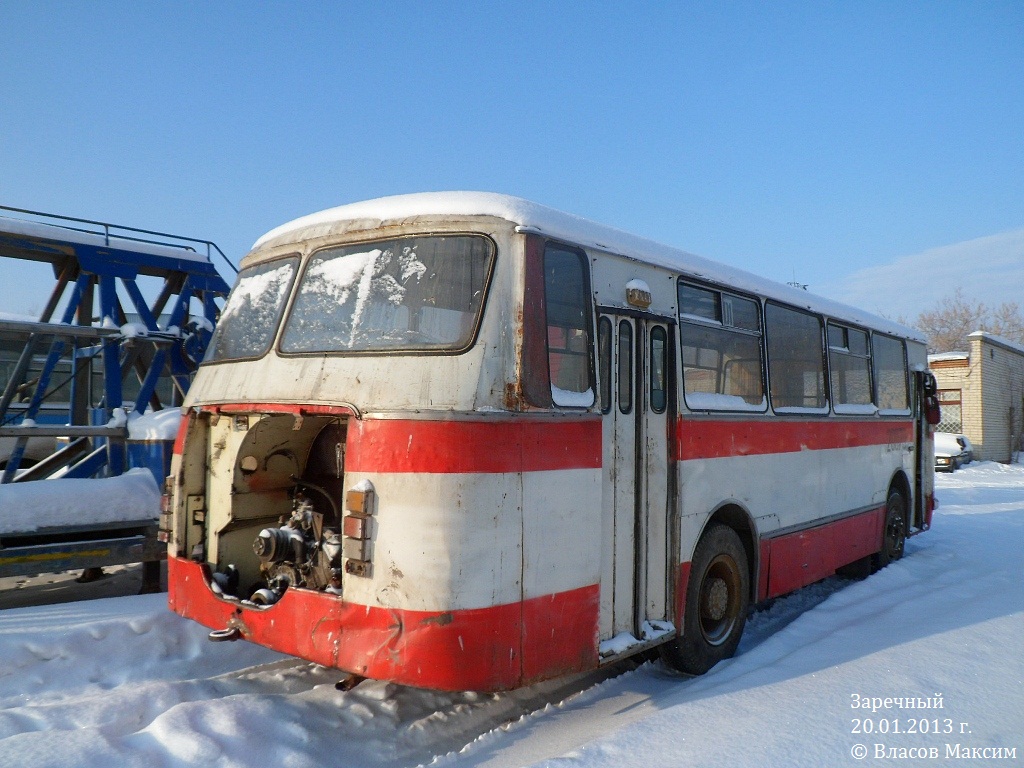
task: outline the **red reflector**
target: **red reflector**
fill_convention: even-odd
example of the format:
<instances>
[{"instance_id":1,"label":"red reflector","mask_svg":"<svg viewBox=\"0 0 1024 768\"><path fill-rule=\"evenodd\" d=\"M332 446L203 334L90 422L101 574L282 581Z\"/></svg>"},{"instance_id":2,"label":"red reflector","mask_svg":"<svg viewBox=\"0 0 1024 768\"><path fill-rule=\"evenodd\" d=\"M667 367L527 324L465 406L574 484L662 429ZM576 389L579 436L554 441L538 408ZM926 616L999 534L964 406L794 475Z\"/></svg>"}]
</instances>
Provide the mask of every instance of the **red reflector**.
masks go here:
<instances>
[{"instance_id":1,"label":"red reflector","mask_svg":"<svg viewBox=\"0 0 1024 768\"><path fill-rule=\"evenodd\" d=\"M367 527L368 518L361 517L350 515L346 515L343 519L343 534L348 537L358 539L363 539L368 538Z\"/></svg>"}]
</instances>

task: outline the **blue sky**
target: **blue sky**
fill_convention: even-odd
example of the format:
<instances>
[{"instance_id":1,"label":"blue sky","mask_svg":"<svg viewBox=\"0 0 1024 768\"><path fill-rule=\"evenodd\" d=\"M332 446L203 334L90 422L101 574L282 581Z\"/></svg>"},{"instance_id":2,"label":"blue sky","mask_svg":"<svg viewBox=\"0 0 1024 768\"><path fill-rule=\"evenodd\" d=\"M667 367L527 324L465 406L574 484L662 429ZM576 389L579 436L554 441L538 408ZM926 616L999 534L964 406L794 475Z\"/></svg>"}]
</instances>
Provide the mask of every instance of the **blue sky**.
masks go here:
<instances>
[{"instance_id":1,"label":"blue sky","mask_svg":"<svg viewBox=\"0 0 1024 768\"><path fill-rule=\"evenodd\" d=\"M783 281L795 279L818 291L850 301L850 286L873 273L907 263L891 298L854 298L869 309L911 316L928 252L974 241L998 243L1009 272L998 272L976 298L996 303L1014 280L1024 285L1024 2L617 3L308 3L0 2L0 203L210 238L237 260L260 234L291 218L345 202L416 190L479 189L519 195ZM33 311L43 304L11 265L0 265L0 310Z\"/></svg>"}]
</instances>

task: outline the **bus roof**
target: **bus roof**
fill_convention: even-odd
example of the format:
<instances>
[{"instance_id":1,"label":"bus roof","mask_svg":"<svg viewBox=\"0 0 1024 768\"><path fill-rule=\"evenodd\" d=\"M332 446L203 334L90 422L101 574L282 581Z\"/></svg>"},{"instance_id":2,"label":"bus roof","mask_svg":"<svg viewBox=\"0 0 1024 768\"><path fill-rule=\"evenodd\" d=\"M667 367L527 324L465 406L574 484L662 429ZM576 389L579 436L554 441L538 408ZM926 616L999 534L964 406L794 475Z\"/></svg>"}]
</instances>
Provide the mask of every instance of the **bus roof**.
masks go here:
<instances>
[{"instance_id":1,"label":"bus roof","mask_svg":"<svg viewBox=\"0 0 1024 768\"><path fill-rule=\"evenodd\" d=\"M534 232L568 242L632 258L698 278L801 307L858 325L924 342L924 338L919 331L853 307L726 265L567 213L512 196L494 193L457 191L397 195L348 204L301 217L271 230L254 244L254 249L287 236L310 238L329 234L332 227L342 222L361 221L371 228L421 217L453 216L466 217L481 216L503 219L515 224L520 231Z\"/></svg>"}]
</instances>

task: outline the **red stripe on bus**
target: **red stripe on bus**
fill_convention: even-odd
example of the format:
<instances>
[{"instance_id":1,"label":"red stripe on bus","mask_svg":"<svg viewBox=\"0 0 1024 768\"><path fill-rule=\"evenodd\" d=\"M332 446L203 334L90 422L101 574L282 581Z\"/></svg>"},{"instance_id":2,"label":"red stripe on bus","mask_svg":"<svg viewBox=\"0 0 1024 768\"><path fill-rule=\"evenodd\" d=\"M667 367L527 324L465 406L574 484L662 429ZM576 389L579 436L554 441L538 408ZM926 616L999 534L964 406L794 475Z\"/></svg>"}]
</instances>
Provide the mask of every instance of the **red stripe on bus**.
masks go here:
<instances>
[{"instance_id":1,"label":"red stripe on bus","mask_svg":"<svg viewBox=\"0 0 1024 768\"><path fill-rule=\"evenodd\" d=\"M762 541L762 548L766 542L769 550L767 563L768 575L765 593L760 598L775 597L792 591L834 574L837 569L881 550L885 506L876 509L813 528Z\"/></svg>"},{"instance_id":2,"label":"red stripe on bus","mask_svg":"<svg viewBox=\"0 0 1024 768\"><path fill-rule=\"evenodd\" d=\"M191 414L187 413L181 417L172 450L172 455L182 456L187 432L190 422Z\"/></svg>"},{"instance_id":3,"label":"red stripe on bus","mask_svg":"<svg viewBox=\"0 0 1024 768\"><path fill-rule=\"evenodd\" d=\"M913 441L913 422L823 420L793 421L759 420L742 421L726 420L698 420L681 418L676 421L676 455L681 460L705 459L726 457L788 453L809 450L822 450L909 443Z\"/></svg>"},{"instance_id":4,"label":"red stripe on bus","mask_svg":"<svg viewBox=\"0 0 1024 768\"><path fill-rule=\"evenodd\" d=\"M210 591L207 566L173 556L168 559L169 608L212 629L237 628L245 639L278 651L366 677L439 690L497 691L514 688L532 682L597 667L598 585L593 585L561 593L493 607L443 612L412 611L346 603L340 596L300 589L290 589L270 609L254 609L218 597Z\"/></svg>"},{"instance_id":5,"label":"red stripe on bus","mask_svg":"<svg viewBox=\"0 0 1024 768\"><path fill-rule=\"evenodd\" d=\"M439 421L370 419L349 422L346 450L346 471L404 473L501 473L577 469L599 469L602 465L602 423L598 417L576 420Z\"/></svg>"},{"instance_id":6,"label":"red stripe on bus","mask_svg":"<svg viewBox=\"0 0 1024 768\"><path fill-rule=\"evenodd\" d=\"M762 539L759 544L759 556L757 578L758 578L756 596L758 601L767 599L768 592L770 564L770 557L771 549L770 540Z\"/></svg>"},{"instance_id":7,"label":"red stripe on bus","mask_svg":"<svg viewBox=\"0 0 1024 768\"><path fill-rule=\"evenodd\" d=\"M787 593L832 575L840 568L881 550L885 507L881 506L837 521L773 538L762 538L759 543L759 560L755 574L756 600L760 601ZM676 624L681 632L685 611L686 591L689 583L691 562L683 562L678 569L676 592Z\"/></svg>"},{"instance_id":8,"label":"red stripe on bus","mask_svg":"<svg viewBox=\"0 0 1024 768\"><path fill-rule=\"evenodd\" d=\"M522 685L597 667L600 600L600 586L596 585L522 601Z\"/></svg>"}]
</instances>

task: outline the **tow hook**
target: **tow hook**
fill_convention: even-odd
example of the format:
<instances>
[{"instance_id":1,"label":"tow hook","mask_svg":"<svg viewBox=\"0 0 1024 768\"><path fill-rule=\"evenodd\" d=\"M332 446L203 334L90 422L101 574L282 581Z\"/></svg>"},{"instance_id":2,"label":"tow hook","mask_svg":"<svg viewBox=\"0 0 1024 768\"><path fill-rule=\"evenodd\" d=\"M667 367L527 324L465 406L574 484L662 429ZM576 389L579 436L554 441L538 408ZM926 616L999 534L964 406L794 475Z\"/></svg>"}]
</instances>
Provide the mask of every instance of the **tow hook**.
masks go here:
<instances>
[{"instance_id":1,"label":"tow hook","mask_svg":"<svg viewBox=\"0 0 1024 768\"><path fill-rule=\"evenodd\" d=\"M343 679L335 684L336 690L343 691L350 691L366 679L365 677L352 673Z\"/></svg>"},{"instance_id":2,"label":"tow hook","mask_svg":"<svg viewBox=\"0 0 1024 768\"><path fill-rule=\"evenodd\" d=\"M229 627L219 630L214 630L209 633L208 638L211 641L216 642L235 641L241 638L241 631L236 627Z\"/></svg>"}]
</instances>

